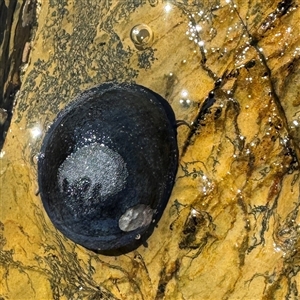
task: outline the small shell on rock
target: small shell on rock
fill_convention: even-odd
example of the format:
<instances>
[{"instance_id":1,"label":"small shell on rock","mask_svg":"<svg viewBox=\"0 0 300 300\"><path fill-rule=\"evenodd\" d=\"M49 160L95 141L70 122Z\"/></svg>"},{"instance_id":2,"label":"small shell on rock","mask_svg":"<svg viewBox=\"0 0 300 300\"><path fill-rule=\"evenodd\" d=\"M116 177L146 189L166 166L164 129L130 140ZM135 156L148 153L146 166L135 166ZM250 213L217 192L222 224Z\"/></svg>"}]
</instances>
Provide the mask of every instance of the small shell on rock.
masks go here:
<instances>
[{"instance_id":1,"label":"small shell on rock","mask_svg":"<svg viewBox=\"0 0 300 300\"><path fill-rule=\"evenodd\" d=\"M108 251L127 247L136 248L149 237L162 214L170 196L173 187L178 165L178 154L176 124L174 112L166 100L151 90L135 84L127 84L105 83L83 92L59 114L45 136L38 162L38 179L41 198L45 209L56 228L73 241L89 249Z\"/></svg>"}]
</instances>

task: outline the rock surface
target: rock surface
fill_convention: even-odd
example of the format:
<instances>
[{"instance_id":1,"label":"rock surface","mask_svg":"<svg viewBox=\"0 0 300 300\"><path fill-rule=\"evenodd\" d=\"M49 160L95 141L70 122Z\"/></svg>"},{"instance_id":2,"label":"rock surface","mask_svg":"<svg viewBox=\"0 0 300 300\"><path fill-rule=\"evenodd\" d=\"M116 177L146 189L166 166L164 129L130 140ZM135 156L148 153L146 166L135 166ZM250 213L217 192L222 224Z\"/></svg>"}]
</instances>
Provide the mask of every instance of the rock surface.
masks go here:
<instances>
[{"instance_id":1,"label":"rock surface","mask_svg":"<svg viewBox=\"0 0 300 300\"><path fill-rule=\"evenodd\" d=\"M1 197L0 228L0 299L269 299L298 299L300 286L299 166L300 154L300 28L299 1L214 1L141 1L52 1L37 4L36 25L30 42L31 52L22 65L21 88L15 98L14 114L0 157L0 193ZM160 94L170 102L178 119L194 125L189 129L186 125L178 128L180 165L175 186L167 207L156 229L145 245L132 252L116 256L99 255L73 243L55 229L45 213L38 194L36 161L44 134L58 112L82 90L104 81L133 82L146 86ZM145 24L152 30L153 38L145 47L139 47L131 40L130 29L139 24Z\"/></svg>"}]
</instances>

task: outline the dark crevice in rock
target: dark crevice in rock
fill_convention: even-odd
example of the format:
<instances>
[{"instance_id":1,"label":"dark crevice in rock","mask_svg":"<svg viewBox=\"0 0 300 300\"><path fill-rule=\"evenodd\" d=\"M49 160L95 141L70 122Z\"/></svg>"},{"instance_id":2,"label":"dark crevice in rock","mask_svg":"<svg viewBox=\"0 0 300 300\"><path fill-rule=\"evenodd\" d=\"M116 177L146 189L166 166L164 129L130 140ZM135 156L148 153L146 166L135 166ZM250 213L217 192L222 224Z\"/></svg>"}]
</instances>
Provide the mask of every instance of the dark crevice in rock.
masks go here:
<instances>
[{"instance_id":1,"label":"dark crevice in rock","mask_svg":"<svg viewBox=\"0 0 300 300\"><path fill-rule=\"evenodd\" d=\"M29 41L32 27L35 22L35 1L28 1L24 0L21 7L16 0L10 0L7 7L4 0L0 0L0 18L1 22L0 27L0 89L0 112L1 116L0 121L0 149L2 148L5 140L6 133L10 125L15 96L21 85L20 78L20 67L22 63L22 57L25 43ZM18 19L15 30L13 25L15 17ZM13 44L13 49L11 49L11 44Z\"/></svg>"}]
</instances>

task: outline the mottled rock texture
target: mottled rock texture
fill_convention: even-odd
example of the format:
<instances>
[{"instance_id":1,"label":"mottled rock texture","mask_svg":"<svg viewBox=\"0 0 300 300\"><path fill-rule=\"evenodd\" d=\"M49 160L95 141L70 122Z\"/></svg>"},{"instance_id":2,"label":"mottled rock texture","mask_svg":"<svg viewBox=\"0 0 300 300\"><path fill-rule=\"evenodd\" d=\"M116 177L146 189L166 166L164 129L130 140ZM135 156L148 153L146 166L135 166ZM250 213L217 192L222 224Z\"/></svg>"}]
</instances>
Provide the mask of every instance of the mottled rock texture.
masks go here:
<instances>
[{"instance_id":1,"label":"mottled rock texture","mask_svg":"<svg viewBox=\"0 0 300 300\"><path fill-rule=\"evenodd\" d=\"M26 50L21 68L20 90L15 97L13 116L0 157L0 192L1 198L0 225L0 299L228 299L298 299L300 287L299 167L300 153L300 62L300 4L298 0L269 1L187 1L111 1L66 1L56 0L38 2L28 0L16 8L18 16L25 5L35 4L36 16L24 15L34 21L29 44L13 46L20 54L26 46L32 48L27 58ZM165 97L173 107L178 120L183 120L192 125L178 127L178 140L180 152L179 169L174 189L164 214L153 234L145 244L134 251L116 256L105 256L87 250L73 243L57 231L47 217L38 194L36 160L45 132L56 116L80 91L105 81L134 82L148 87ZM142 22L154 31L152 45L139 50L129 37L131 29ZM1 54L1 68L5 62L11 70L13 63ZM0 1L1 12L9 9L8 1ZM4 31L5 35L15 31L7 25ZM3 83L10 79L0 77L3 92ZM19 21L27 25L25 17Z\"/></svg>"}]
</instances>

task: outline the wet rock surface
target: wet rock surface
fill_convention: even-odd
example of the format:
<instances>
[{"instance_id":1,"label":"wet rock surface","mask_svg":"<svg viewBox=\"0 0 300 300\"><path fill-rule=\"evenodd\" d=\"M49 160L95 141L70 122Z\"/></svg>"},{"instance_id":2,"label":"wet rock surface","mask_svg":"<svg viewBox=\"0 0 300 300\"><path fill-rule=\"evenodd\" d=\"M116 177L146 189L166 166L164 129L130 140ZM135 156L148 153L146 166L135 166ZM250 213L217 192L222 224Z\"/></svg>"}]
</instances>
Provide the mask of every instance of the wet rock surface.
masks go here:
<instances>
[{"instance_id":1,"label":"wet rock surface","mask_svg":"<svg viewBox=\"0 0 300 300\"><path fill-rule=\"evenodd\" d=\"M51 1L37 6L37 22L31 43L31 51L21 73L21 88L15 99L14 115L0 157L1 220L0 227L1 289L0 296L4 299L242 299L272 299L297 298L299 293L299 207L300 203L299 182L300 137L299 66L300 47L299 28L300 15L298 1L171 1L144 1L107 1L73 2ZM134 82L148 87L168 100L175 112L176 118L192 125L178 127L179 169L171 197L158 226L146 244L131 252L114 256L105 256L87 250L67 239L55 229L44 211L37 189L37 158L44 135L57 114L82 90L110 80L121 82ZM131 38L132 28L142 23L151 29L151 42L148 47L138 38L143 47L137 47ZM145 32L139 36L149 37Z\"/></svg>"}]
</instances>

